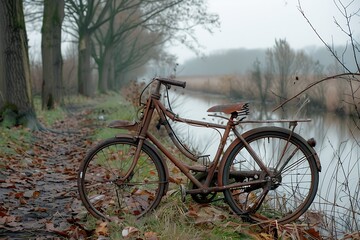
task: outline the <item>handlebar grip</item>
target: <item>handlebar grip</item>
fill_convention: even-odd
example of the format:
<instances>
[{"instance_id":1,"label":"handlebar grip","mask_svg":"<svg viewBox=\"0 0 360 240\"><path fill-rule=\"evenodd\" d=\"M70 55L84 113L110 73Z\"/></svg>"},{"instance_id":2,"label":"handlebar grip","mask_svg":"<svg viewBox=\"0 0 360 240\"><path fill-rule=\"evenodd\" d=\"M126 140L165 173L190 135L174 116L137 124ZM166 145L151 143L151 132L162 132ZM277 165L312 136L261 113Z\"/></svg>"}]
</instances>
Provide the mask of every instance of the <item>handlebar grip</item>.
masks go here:
<instances>
[{"instance_id":1,"label":"handlebar grip","mask_svg":"<svg viewBox=\"0 0 360 240\"><path fill-rule=\"evenodd\" d=\"M168 84L181 87L184 88L186 87L186 82L177 80L175 80L167 78L156 77L155 80L157 80L162 83L164 84Z\"/></svg>"}]
</instances>

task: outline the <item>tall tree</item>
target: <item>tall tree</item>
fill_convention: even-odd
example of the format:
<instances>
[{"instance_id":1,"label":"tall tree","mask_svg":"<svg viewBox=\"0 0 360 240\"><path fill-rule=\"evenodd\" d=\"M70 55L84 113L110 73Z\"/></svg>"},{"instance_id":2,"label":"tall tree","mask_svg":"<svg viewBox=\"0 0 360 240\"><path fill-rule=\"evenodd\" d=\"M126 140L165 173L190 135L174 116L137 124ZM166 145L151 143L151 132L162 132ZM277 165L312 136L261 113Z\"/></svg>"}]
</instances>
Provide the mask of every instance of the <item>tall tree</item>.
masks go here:
<instances>
[{"instance_id":1,"label":"tall tree","mask_svg":"<svg viewBox=\"0 0 360 240\"><path fill-rule=\"evenodd\" d=\"M144 28L138 26L138 27L126 31L126 33L120 34L116 41L108 34L113 31L107 31L105 37L97 31L95 34L95 38L94 43L97 43L93 51L93 57L97 65L99 74L98 86L99 92L105 92L109 89L115 90L119 86L125 84L119 82L123 74L130 71L145 65L151 58L156 58L159 53L158 48L159 44L163 43L164 39L162 33L151 32Z\"/></svg>"},{"instance_id":2,"label":"tall tree","mask_svg":"<svg viewBox=\"0 0 360 240\"><path fill-rule=\"evenodd\" d=\"M110 19L108 12L108 9L113 0L104 1L96 0L67 0L66 5L68 13L67 15L69 18L75 32L74 36L78 38L78 92L83 95L88 96L92 96L95 94L95 90L92 85L91 48L91 37L94 31L100 27Z\"/></svg>"},{"instance_id":3,"label":"tall tree","mask_svg":"<svg viewBox=\"0 0 360 240\"><path fill-rule=\"evenodd\" d=\"M42 109L52 109L61 102L63 93L62 70L63 62L61 52L61 42L62 24L64 17L64 0L44 0L42 35L41 49L42 51L43 75L42 94Z\"/></svg>"},{"instance_id":4,"label":"tall tree","mask_svg":"<svg viewBox=\"0 0 360 240\"><path fill-rule=\"evenodd\" d=\"M9 108L13 114L16 114L16 118L18 122L32 128L37 127L36 115L33 106L30 79L30 72L28 52L27 37L24 18L23 5L22 0L0 0L0 84L0 91L1 95L0 100L0 108L2 109L3 117L7 118L4 113L9 112Z\"/></svg>"},{"instance_id":5,"label":"tall tree","mask_svg":"<svg viewBox=\"0 0 360 240\"><path fill-rule=\"evenodd\" d=\"M143 5L131 5L131 2L121 1L115 2L109 9L109 13L111 17L107 23L95 31L93 39L93 48L92 55L97 65L99 74L98 89L101 92L105 92L114 85L116 73L122 72L123 73L127 70L143 65L149 60L149 52L154 49L160 44L164 42L164 35L162 31L153 31L143 26L146 23L149 13L155 11L150 7L143 7L150 4L145 1L139 2ZM159 7L159 16L163 10ZM126 6L130 7L127 10Z\"/></svg>"},{"instance_id":6,"label":"tall tree","mask_svg":"<svg viewBox=\"0 0 360 240\"><path fill-rule=\"evenodd\" d=\"M275 40L275 45L272 49L268 49L267 54L267 58L266 60L271 67L273 71L273 75L275 75L277 79L276 90L277 88L278 93L277 93L281 100L287 99L288 95L288 87L290 82L290 78L296 70L295 62L296 58L296 54L294 50L290 48L290 46L284 38L279 40Z\"/></svg>"},{"instance_id":7,"label":"tall tree","mask_svg":"<svg viewBox=\"0 0 360 240\"><path fill-rule=\"evenodd\" d=\"M288 87L290 80L290 76L292 75L293 71L293 67L295 60L295 53L290 47L290 46L286 40L282 39L275 41L274 52L274 58L275 68L277 69L278 77L279 77L278 86L280 97L284 99L287 99L288 91Z\"/></svg>"}]
</instances>

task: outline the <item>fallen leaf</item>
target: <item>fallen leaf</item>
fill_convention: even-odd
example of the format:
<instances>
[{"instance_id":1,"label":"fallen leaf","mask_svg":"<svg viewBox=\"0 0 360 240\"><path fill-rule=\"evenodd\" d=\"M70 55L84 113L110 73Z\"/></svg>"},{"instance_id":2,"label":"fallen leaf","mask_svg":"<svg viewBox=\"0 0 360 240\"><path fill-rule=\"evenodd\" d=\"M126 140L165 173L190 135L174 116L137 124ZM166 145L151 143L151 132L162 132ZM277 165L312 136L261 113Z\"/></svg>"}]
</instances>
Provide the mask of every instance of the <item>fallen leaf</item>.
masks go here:
<instances>
[{"instance_id":1,"label":"fallen leaf","mask_svg":"<svg viewBox=\"0 0 360 240\"><path fill-rule=\"evenodd\" d=\"M173 167L171 170L172 173L177 174L175 173L180 173L180 171L177 167Z\"/></svg>"},{"instance_id":2,"label":"fallen leaf","mask_svg":"<svg viewBox=\"0 0 360 240\"><path fill-rule=\"evenodd\" d=\"M46 208L38 207L34 209L34 211L39 212L47 212L48 209Z\"/></svg>"},{"instance_id":3,"label":"fallen leaf","mask_svg":"<svg viewBox=\"0 0 360 240\"><path fill-rule=\"evenodd\" d=\"M199 215L196 211L192 210L188 211L186 215L189 217L191 217L195 218L199 217Z\"/></svg>"},{"instance_id":4,"label":"fallen leaf","mask_svg":"<svg viewBox=\"0 0 360 240\"><path fill-rule=\"evenodd\" d=\"M270 234L266 233L260 233L259 235L263 238L262 239L271 240L275 239L273 238L275 237Z\"/></svg>"},{"instance_id":5,"label":"fallen leaf","mask_svg":"<svg viewBox=\"0 0 360 240\"><path fill-rule=\"evenodd\" d=\"M26 181L22 179L17 178L14 178L10 179L11 184L12 183L23 184L25 185L26 183Z\"/></svg>"},{"instance_id":6,"label":"fallen leaf","mask_svg":"<svg viewBox=\"0 0 360 240\"><path fill-rule=\"evenodd\" d=\"M178 185L181 184L182 180L183 182L182 178L178 177L174 178L173 177L169 177L169 182L174 183Z\"/></svg>"},{"instance_id":7,"label":"fallen leaf","mask_svg":"<svg viewBox=\"0 0 360 240\"><path fill-rule=\"evenodd\" d=\"M39 197L40 195L40 191L34 191L33 194L33 198L35 198L35 199Z\"/></svg>"},{"instance_id":8,"label":"fallen leaf","mask_svg":"<svg viewBox=\"0 0 360 240\"><path fill-rule=\"evenodd\" d=\"M319 232L313 228L309 228L311 229L305 230L312 238L313 239L322 239Z\"/></svg>"},{"instance_id":9,"label":"fallen leaf","mask_svg":"<svg viewBox=\"0 0 360 240\"><path fill-rule=\"evenodd\" d=\"M22 227L21 217L17 216L6 216L1 218L0 219L0 225L6 226L11 228L13 231L17 231L21 229L19 228L23 228Z\"/></svg>"},{"instance_id":10,"label":"fallen leaf","mask_svg":"<svg viewBox=\"0 0 360 240\"><path fill-rule=\"evenodd\" d=\"M145 240L157 240L160 238L156 235L158 234L154 232L145 232L144 234Z\"/></svg>"},{"instance_id":11,"label":"fallen leaf","mask_svg":"<svg viewBox=\"0 0 360 240\"><path fill-rule=\"evenodd\" d=\"M27 200L26 202L25 198L21 197L19 200L20 204L22 205L26 205L27 204Z\"/></svg>"},{"instance_id":12,"label":"fallen leaf","mask_svg":"<svg viewBox=\"0 0 360 240\"><path fill-rule=\"evenodd\" d=\"M52 232L62 236L64 237L68 237L68 234L64 231L62 231L54 227L54 223L52 222L47 222L45 223L46 229L48 232Z\"/></svg>"},{"instance_id":13,"label":"fallen leaf","mask_svg":"<svg viewBox=\"0 0 360 240\"><path fill-rule=\"evenodd\" d=\"M24 197L24 192L19 192L14 195L16 199L20 199L20 198Z\"/></svg>"},{"instance_id":14,"label":"fallen leaf","mask_svg":"<svg viewBox=\"0 0 360 240\"><path fill-rule=\"evenodd\" d=\"M107 236L108 234L108 229L107 222L102 222L96 227L95 232L95 234L98 236Z\"/></svg>"},{"instance_id":15,"label":"fallen leaf","mask_svg":"<svg viewBox=\"0 0 360 240\"><path fill-rule=\"evenodd\" d=\"M8 216L7 215L7 213L3 211L0 211L0 217Z\"/></svg>"},{"instance_id":16,"label":"fallen leaf","mask_svg":"<svg viewBox=\"0 0 360 240\"><path fill-rule=\"evenodd\" d=\"M11 183L2 183L0 186L0 187L5 188L10 188L15 189L16 188L15 184Z\"/></svg>"}]
</instances>

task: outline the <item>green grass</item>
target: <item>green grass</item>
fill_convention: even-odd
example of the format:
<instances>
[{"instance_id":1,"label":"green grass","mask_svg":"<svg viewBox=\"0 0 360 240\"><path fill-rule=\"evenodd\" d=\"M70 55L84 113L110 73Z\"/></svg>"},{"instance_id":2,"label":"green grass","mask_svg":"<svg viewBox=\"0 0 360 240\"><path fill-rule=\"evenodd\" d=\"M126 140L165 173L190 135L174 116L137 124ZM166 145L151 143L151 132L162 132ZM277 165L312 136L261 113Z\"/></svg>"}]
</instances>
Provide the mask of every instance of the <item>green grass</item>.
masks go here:
<instances>
[{"instance_id":1,"label":"green grass","mask_svg":"<svg viewBox=\"0 0 360 240\"><path fill-rule=\"evenodd\" d=\"M188 195L186 203L181 202L179 194L175 190L175 193L166 196L156 210L140 219L137 219L132 216L126 217L123 221L115 223L113 222L108 223L108 233L110 239L123 239L122 232L126 227L135 227L138 231L132 239L145 239L144 237L147 233L152 232L160 239L167 239L176 240L189 239L200 240L204 239L208 240L227 239L252 239L250 235L246 234L248 230L245 223L242 227L241 220L237 217L232 217L225 213L226 218L222 219L209 220L204 223L198 222L196 218L189 216L188 212L188 208L192 203ZM86 229L95 229L102 223L92 217L87 217ZM228 222L236 223L240 227L235 227Z\"/></svg>"},{"instance_id":2,"label":"green grass","mask_svg":"<svg viewBox=\"0 0 360 240\"><path fill-rule=\"evenodd\" d=\"M113 137L117 134L122 133L126 133L126 130L114 129L108 128L107 126L111 121L118 120L127 120L131 121L135 119L137 113L137 109L130 104L125 101L121 95L117 94L107 94L109 95L104 95L100 97L94 108L93 113L93 117L103 122L102 128L97 129L96 134L94 137L94 140L100 140L108 138Z\"/></svg>"},{"instance_id":3,"label":"green grass","mask_svg":"<svg viewBox=\"0 0 360 240\"><path fill-rule=\"evenodd\" d=\"M28 129L21 127L11 127L13 128L0 127L0 163L1 165L1 160L6 157L23 156L24 156L26 151L30 148L31 142L31 131Z\"/></svg>"},{"instance_id":4,"label":"green grass","mask_svg":"<svg viewBox=\"0 0 360 240\"><path fill-rule=\"evenodd\" d=\"M57 108L53 110L42 110L41 107L41 98L37 96L33 99L34 103L35 111L38 119L41 123L45 125L45 127L48 127L52 125L57 121L59 120L63 120L66 115L66 112L60 107Z\"/></svg>"},{"instance_id":5,"label":"green grass","mask_svg":"<svg viewBox=\"0 0 360 240\"><path fill-rule=\"evenodd\" d=\"M23 159L27 156L27 152L31 147L33 141L32 136L31 130L25 127L21 126L11 126L6 124L0 123L0 165L5 165L2 161L6 161L6 159L10 159L14 158ZM55 121L64 119L65 113L60 107L55 110L49 111L45 111L41 110L41 99L38 97L34 97L34 105L37 117L42 124L46 127L51 126Z\"/></svg>"}]
</instances>

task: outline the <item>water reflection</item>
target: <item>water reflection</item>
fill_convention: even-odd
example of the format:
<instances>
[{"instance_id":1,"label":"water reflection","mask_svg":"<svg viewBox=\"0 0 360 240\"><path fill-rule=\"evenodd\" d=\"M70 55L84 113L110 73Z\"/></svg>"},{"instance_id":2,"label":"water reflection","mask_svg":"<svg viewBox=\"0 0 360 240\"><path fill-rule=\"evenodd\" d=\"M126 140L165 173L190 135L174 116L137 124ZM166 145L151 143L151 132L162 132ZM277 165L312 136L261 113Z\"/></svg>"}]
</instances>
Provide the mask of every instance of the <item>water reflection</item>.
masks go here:
<instances>
[{"instance_id":1,"label":"water reflection","mask_svg":"<svg viewBox=\"0 0 360 240\"><path fill-rule=\"evenodd\" d=\"M306 106L298 115L299 118L311 118L313 122L307 123L300 123L296 128L296 132L306 139L315 138L317 143L315 148L320 158L323 170L320 174L320 180L317 199L316 198L312 207L316 212L321 211L321 220L330 235L336 232L337 236L343 232L359 231L360 227L360 183L359 179L360 171L360 148L356 140L360 138L360 131L355 126L353 119L346 117L340 117L332 113L327 113L311 110ZM208 116L207 109L214 105L237 101L222 96L190 92L186 91L185 93L171 92L173 103L173 111L182 117L192 119L219 122L224 121L219 118ZM215 155L221 132L210 129L199 128L190 126L181 126L177 125L175 129L179 132L186 143L204 154L210 154L211 158ZM298 107L292 109L288 108L272 112L273 106L261 106L257 103L251 102L249 119L255 120L266 119L292 119ZM245 131L260 126L260 124L246 124L239 126ZM288 124L272 124L288 128Z\"/></svg>"}]
</instances>

